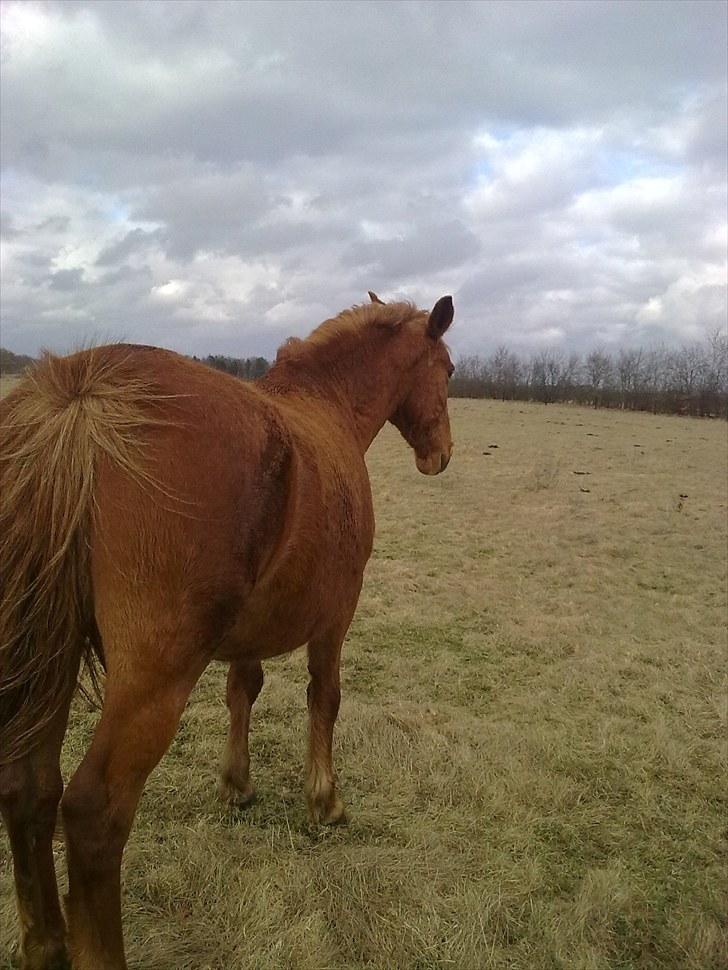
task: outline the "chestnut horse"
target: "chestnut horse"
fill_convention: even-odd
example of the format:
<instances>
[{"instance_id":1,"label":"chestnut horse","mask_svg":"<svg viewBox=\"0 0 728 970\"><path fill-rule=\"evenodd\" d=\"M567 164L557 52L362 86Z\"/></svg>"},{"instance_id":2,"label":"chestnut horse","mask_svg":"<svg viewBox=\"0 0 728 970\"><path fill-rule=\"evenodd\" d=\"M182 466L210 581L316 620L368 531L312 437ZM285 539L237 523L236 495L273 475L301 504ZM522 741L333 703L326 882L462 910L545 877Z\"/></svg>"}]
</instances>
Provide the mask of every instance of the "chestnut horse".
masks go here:
<instances>
[{"instance_id":1,"label":"chestnut horse","mask_svg":"<svg viewBox=\"0 0 728 970\"><path fill-rule=\"evenodd\" d=\"M307 644L309 732L305 793L313 823L334 823L345 816L332 765L332 734L340 702L339 665L341 646L355 610L373 541L374 518L364 454L386 420L392 421L415 451L417 468L426 475L444 471L452 451L446 387L453 368L442 338L453 318L452 298L442 297L429 314L407 303L384 304L372 293L372 302L323 323L306 339L287 342L266 377L250 385L166 350L120 344L92 349L63 358L47 356L0 405L2 454L0 552L4 589L0 615L0 805L11 842L25 970L51 970L71 963L76 970L120 970L125 967L120 900L121 858L145 780L168 748L191 690L211 659L230 663L226 692L231 724L219 782L224 799L243 805L252 798L248 749L249 714L263 682L261 661ZM51 843L62 789L59 755L80 665L105 668L104 706L91 745L60 801L70 880L65 922L59 902Z\"/></svg>"}]
</instances>

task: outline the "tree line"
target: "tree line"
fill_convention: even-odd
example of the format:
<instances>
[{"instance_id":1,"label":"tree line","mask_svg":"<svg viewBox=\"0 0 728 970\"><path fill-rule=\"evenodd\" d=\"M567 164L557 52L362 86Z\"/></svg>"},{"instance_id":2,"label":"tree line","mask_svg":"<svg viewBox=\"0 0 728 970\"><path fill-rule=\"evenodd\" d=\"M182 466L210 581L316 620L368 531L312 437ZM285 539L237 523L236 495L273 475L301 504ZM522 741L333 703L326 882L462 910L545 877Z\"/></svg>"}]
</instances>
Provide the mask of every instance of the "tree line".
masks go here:
<instances>
[{"instance_id":1,"label":"tree line","mask_svg":"<svg viewBox=\"0 0 728 970\"><path fill-rule=\"evenodd\" d=\"M489 356L472 355L456 360L456 371L451 383L450 396L546 402L566 402L601 407L703 416L720 416L728 418L728 336L717 330L701 342L677 348L622 348L614 352L599 347L583 355L551 349L543 350L528 357L521 357L506 346L500 346Z\"/></svg>"},{"instance_id":2,"label":"tree line","mask_svg":"<svg viewBox=\"0 0 728 970\"><path fill-rule=\"evenodd\" d=\"M0 347L0 374L14 375L22 373L25 369L35 363L34 359L29 356L16 354L4 348Z\"/></svg>"},{"instance_id":3,"label":"tree line","mask_svg":"<svg viewBox=\"0 0 728 970\"><path fill-rule=\"evenodd\" d=\"M245 380L254 380L264 375L271 365L264 357L238 358L222 355L209 355L203 359L193 357L194 360L200 360L204 363L216 369Z\"/></svg>"},{"instance_id":4,"label":"tree line","mask_svg":"<svg viewBox=\"0 0 728 970\"><path fill-rule=\"evenodd\" d=\"M196 356L192 358L214 368L237 377L248 380L253 380L265 375L271 364L264 357L239 358L222 355L209 355L201 359ZM0 346L0 374L11 375L20 375L29 367L36 363L35 359L29 356L16 354Z\"/></svg>"},{"instance_id":5,"label":"tree line","mask_svg":"<svg viewBox=\"0 0 728 970\"><path fill-rule=\"evenodd\" d=\"M524 358L502 344L490 356L471 355L456 359L456 370L450 386L450 397L534 401L546 403L567 402L600 407L728 418L728 335L716 330L703 341L677 348L622 348L612 352L600 347L582 355L547 348ZM192 358L224 372L245 380L254 380L264 375L271 365L264 357L239 358L225 355L209 355L204 358ZM34 360L0 348L0 373L20 373Z\"/></svg>"}]
</instances>

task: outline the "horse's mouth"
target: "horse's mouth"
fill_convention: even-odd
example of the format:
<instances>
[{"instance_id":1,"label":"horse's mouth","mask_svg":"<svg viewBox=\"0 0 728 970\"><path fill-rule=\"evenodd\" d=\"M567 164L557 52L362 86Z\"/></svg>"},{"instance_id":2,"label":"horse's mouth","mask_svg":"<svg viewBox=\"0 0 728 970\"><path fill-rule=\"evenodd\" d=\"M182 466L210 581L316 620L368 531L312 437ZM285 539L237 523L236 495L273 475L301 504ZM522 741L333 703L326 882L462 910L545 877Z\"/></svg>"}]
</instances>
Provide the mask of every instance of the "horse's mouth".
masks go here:
<instances>
[{"instance_id":1,"label":"horse's mouth","mask_svg":"<svg viewBox=\"0 0 728 970\"><path fill-rule=\"evenodd\" d=\"M416 455L416 465L418 470L423 474L433 476L442 473L446 468L450 460L450 453L441 452L422 458Z\"/></svg>"}]
</instances>

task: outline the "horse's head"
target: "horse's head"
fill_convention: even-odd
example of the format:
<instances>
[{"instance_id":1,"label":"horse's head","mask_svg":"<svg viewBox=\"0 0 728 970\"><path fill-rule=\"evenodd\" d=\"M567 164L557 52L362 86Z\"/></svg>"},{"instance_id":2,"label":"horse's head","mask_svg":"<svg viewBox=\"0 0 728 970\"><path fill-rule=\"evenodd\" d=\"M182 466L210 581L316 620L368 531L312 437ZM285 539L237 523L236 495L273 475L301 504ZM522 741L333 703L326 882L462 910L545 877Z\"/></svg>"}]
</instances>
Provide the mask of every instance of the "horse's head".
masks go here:
<instances>
[{"instance_id":1,"label":"horse's head","mask_svg":"<svg viewBox=\"0 0 728 970\"><path fill-rule=\"evenodd\" d=\"M435 475L445 470L453 448L447 404L447 385L454 368L442 337L453 320L454 310L451 296L445 296L438 300L429 315L424 313L411 324L410 339L416 342L414 363L406 376L404 395L390 419L414 450L418 469L422 474ZM374 294L370 293L373 302L381 302Z\"/></svg>"}]
</instances>

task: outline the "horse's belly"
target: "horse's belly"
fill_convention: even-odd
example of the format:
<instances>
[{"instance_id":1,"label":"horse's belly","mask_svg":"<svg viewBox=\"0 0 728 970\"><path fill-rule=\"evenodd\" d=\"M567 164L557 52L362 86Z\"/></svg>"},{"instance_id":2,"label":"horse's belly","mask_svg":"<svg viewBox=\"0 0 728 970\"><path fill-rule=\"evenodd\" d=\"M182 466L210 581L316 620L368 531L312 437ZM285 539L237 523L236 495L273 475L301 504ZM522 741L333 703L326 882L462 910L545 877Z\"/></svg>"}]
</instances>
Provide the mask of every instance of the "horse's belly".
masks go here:
<instances>
[{"instance_id":1,"label":"horse's belly","mask_svg":"<svg viewBox=\"0 0 728 970\"><path fill-rule=\"evenodd\" d=\"M316 622L306 622L305 618L291 617L285 623L271 616L265 623L243 616L233 628L215 653L215 659L230 661L245 658L263 659L288 653L307 643L315 633Z\"/></svg>"},{"instance_id":2,"label":"horse's belly","mask_svg":"<svg viewBox=\"0 0 728 970\"><path fill-rule=\"evenodd\" d=\"M339 626L341 615L350 616L358 598L360 581L342 596L342 591L329 586L313 584L298 596L289 593L272 596L270 590L258 593L254 591L215 654L216 659L228 661L246 657L263 659L288 653L300 647L333 626Z\"/></svg>"},{"instance_id":3,"label":"horse's belly","mask_svg":"<svg viewBox=\"0 0 728 970\"><path fill-rule=\"evenodd\" d=\"M255 587L244 596L237 616L223 636L214 654L215 659L229 661L246 658L264 659L288 653L331 630L346 630L355 610L360 594L365 562L360 562L352 555L348 562L337 564L337 570L326 570L324 576L313 568L302 582L298 573L295 579Z\"/></svg>"}]
</instances>

